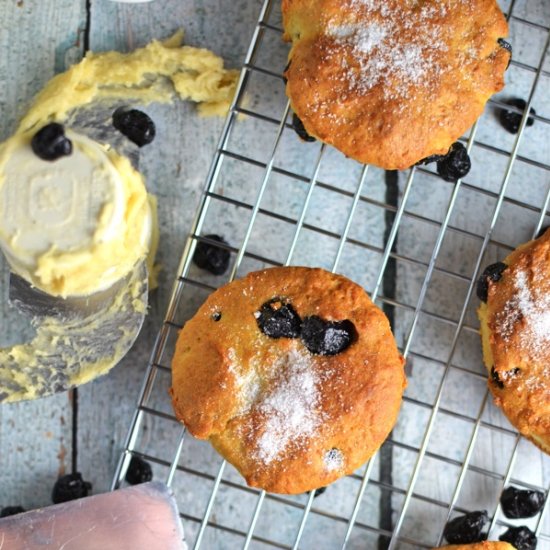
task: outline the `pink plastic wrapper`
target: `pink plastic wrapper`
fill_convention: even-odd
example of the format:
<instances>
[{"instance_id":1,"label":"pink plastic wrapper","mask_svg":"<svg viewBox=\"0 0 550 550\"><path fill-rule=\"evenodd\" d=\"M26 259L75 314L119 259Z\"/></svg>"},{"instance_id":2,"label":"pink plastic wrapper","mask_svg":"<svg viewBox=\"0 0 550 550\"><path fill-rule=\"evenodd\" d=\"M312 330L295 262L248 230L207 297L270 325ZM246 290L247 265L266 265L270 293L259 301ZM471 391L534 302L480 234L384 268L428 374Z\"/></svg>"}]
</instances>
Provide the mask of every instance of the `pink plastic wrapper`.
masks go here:
<instances>
[{"instance_id":1,"label":"pink plastic wrapper","mask_svg":"<svg viewBox=\"0 0 550 550\"><path fill-rule=\"evenodd\" d=\"M184 535L174 497L170 489L160 482L151 482L109 493L93 496L28 512L0 520L0 549L13 550L43 550L47 549L66 550L185 550Z\"/></svg>"}]
</instances>

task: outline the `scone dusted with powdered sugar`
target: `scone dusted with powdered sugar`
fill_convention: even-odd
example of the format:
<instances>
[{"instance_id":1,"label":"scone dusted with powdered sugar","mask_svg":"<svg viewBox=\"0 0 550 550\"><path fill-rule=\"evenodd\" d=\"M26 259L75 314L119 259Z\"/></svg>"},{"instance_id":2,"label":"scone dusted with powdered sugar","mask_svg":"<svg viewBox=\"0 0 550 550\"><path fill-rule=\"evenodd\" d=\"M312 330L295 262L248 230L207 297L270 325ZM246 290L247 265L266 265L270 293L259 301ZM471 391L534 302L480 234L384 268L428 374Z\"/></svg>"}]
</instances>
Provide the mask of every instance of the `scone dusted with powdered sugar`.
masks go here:
<instances>
[{"instance_id":1,"label":"scone dusted with powdered sugar","mask_svg":"<svg viewBox=\"0 0 550 550\"><path fill-rule=\"evenodd\" d=\"M292 107L308 134L332 145L351 158L387 169L405 169L432 155L446 155L452 145L480 116L488 99L504 86L504 74L510 60L511 48L503 39L508 33L507 23L495 0L282 0L285 39L292 42L286 74L286 91Z\"/></svg>"},{"instance_id":2,"label":"scone dusted with powdered sugar","mask_svg":"<svg viewBox=\"0 0 550 550\"><path fill-rule=\"evenodd\" d=\"M495 399L495 403L500 406L512 424L524 435L546 452L550 454L550 231L546 231L543 236L520 246L501 262L488 266L478 281L478 295L482 302L478 310L481 328L484 361L489 373L489 387Z\"/></svg>"},{"instance_id":3,"label":"scone dusted with powdered sugar","mask_svg":"<svg viewBox=\"0 0 550 550\"><path fill-rule=\"evenodd\" d=\"M296 494L324 486L357 469L380 447L396 421L405 385L404 362L397 349L387 318L371 301L362 288L344 277L319 269L296 267L283 267L254 272L215 291L180 332L172 365L172 396L175 413L195 437L209 440L216 449L241 472L249 485L278 493Z\"/></svg>"}]
</instances>

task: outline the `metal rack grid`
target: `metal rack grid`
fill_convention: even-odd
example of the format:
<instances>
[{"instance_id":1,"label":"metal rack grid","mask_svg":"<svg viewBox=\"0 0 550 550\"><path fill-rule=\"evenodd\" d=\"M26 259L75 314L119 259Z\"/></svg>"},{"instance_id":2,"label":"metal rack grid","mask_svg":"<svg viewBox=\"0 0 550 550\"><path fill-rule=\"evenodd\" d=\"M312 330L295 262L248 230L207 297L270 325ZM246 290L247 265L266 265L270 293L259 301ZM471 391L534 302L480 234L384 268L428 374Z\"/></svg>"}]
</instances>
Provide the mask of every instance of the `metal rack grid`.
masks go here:
<instances>
[{"instance_id":1,"label":"metal rack grid","mask_svg":"<svg viewBox=\"0 0 550 550\"><path fill-rule=\"evenodd\" d=\"M448 519L466 511L486 507L490 518L489 537L495 540L507 525L518 525L502 516L498 503L501 490L510 484L547 491L550 469L546 458L515 431L492 405L486 386L486 373L481 365L475 316L475 282L482 268L537 233L545 225L550 199L550 110L543 91L550 82L550 69L546 59L550 38L550 19L514 0L503 5L512 28L535 42L538 58L513 60L510 71L518 93L524 92L528 105L517 136L508 136L494 124L494 111L504 104L493 98L485 114L464 138L475 165L465 180L450 184L439 179L428 166L397 175L352 162L324 145L300 143L293 133L281 75L286 59L277 0L265 0L248 52L233 105L230 109L190 236L185 247L165 319L154 346L137 407L112 486L121 486L132 454L152 461L157 479L164 478L174 488L189 543L196 548L429 548L442 544L442 531ZM331 485L323 495L272 495L246 486L238 474L204 443L191 438L173 416L167 391L170 381L170 359L178 331L211 290L257 267L300 263L339 271L360 282L391 319L401 351L407 359L409 383L398 425L377 454L360 471ZM191 260L198 241L220 245L206 236L211 233L230 234L232 265L228 278L209 276L194 267ZM550 548L550 522L545 509L528 523L540 539L538 548ZM537 100L536 126L526 131L527 111ZM522 179L528 176L533 188L526 192ZM464 391L452 391L456 383L463 384Z\"/></svg>"}]
</instances>

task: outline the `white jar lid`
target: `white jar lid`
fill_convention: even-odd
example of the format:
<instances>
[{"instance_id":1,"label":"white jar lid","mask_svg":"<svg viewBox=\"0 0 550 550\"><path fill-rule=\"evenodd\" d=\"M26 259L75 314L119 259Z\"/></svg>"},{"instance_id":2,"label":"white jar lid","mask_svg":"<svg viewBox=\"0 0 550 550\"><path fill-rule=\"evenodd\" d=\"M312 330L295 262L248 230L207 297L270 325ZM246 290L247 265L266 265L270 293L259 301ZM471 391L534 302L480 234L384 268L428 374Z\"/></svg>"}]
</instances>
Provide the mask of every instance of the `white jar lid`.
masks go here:
<instances>
[{"instance_id":1,"label":"white jar lid","mask_svg":"<svg viewBox=\"0 0 550 550\"><path fill-rule=\"evenodd\" d=\"M66 135L72 141L73 153L53 161L42 160L34 154L29 143L23 143L14 149L2 168L3 183L1 187L0 245L16 268L23 265L32 270L37 256L44 253L53 247L62 252L81 248L93 239L109 240L116 234L123 220L125 199L123 186L119 175L100 145L86 137L67 130ZM99 222L101 226L101 234L97 235Z\"/></svg>"},{"instance_id":2,"label":"white jar lid","mask_svg":"<svg viewBox=\"0 0 550 550\"><path fill-rule=\"evenodd\" d=\"M35 277L40 262L44 255L53 253L64 258L64 262L77 261L85 265L87 256L93 261L92 253L98 245L105 246L116 245L128 229L127 210L129 198L125 181L102 145L83 135L67 129L64 134L72 141L72 153L52 161L42 160L31 149L31 134L16 135L4 145L0 153L0 248L4 253L13 271L40 288L40 283ZM136 243L137 253L147 249L152 230L150 207L146 205L142 222L135 227L140 233ZM95 283L97 291L106 288L119 278L121 258L112 258L113 265L107 266Z\"/></svg>"}]
</instances>

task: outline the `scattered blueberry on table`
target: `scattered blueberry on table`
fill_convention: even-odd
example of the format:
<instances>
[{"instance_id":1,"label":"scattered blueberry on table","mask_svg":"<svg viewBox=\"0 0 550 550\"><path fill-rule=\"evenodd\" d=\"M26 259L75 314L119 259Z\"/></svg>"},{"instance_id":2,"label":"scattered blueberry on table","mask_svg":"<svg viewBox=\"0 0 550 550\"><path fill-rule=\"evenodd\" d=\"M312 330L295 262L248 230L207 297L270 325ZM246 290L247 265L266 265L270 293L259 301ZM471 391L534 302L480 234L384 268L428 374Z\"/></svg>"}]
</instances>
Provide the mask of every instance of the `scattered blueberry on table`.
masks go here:
<instances>
[{"instance_id":1,"label":"scattered blueberry on table","mask_svg":"<svg viewBox=\"0 0 550 550\"><path fill-rule=\"evenodd\" d=\"M83 480L81 473L77 472L62 476L56 481L52 493L52 500L54 504L66 502L88 496L88 495L92 488L92 483Z\"/></svg>"},{"instance_id":2,"label":"scattered blueberry on table","mask_svg":"<svg viewBox=\"0 0 550 550\"><path fill-rule=\"evenodd\" d=\"M499 118L501 124L505 130L512 134L517 134L520 126L524 111L527 105L526 101L520 98L512 98L503 102L507 104L521 111L519 113L514 110L510 110L503 108L500 109ZM526 123L526 127L532 126L535 122L533 117L529 116ZM536 111L531 106L529 114L536 115Z\"/></svg>"},{"instance_id":3,"label":"scattered blueberry on table","mask_svg":"<svg viewBox=\"0 0 550 550\"><path fill-rule=\"evenodd\" d=\"M326 491L327 487L321 487L317 489L315 489L314 494L314 498L316 498L321 495Z\"/></svg>"},{"instance_id":4,"label":"scattered blueberry on table","mask_svg":"<svg viewBox=\"0 0 550 550\"><path fill-rule=\"evenodd\" d=\"M131 109L119 108L113 114L112 122L114 127L127 137L131 141L140 147L149 144L154 140L156 133L155 125L152 119L144 112L137 109Z\"/></svg>"},{"instance_id":5,"label":"scattered blueberry on table","mask_svg":"<svg viewBox=\"0 0 550 550\"><path fill-rule=\"evenodd\" d=\"M213 244L201 241L197 244L193 258L193 262L200 268L206 270L215 275L221 275L225 273L229 266L230 254L229 250L217 246ZM205 238L218 242L224 245L228 245L224 238L215 234L205 235Z\"/></svg>"},{"instance_id":6,"label":"scattered blueberry on table","mask_svg":"<svg viewBox=\"0 0 550 550\"><path fill-rule=\"evenodd\" d=\"M5 506L7 507L3 507L0 511L0 518L2 518L15 515L22 513L26 511L22 506Z\"/></svg>"},{"instance_id":7,"label":"scattered blueberry on table","mask_svg":"<svg viewBox=\"0 0 550 550\"><path fill-rule=\"evenodd\" d=\"M451 147L446 155L437 161L437 172L445 181L454 182L462 178L468 174L471 168L471 161L466 149L463 144L459 142L455 142Z\"/></svg>"},{"instance_id":8,"label":"scattered blueberry on table","mask_svg":"<svg viewBox=\"0 0 550 550\"><path fill-rule=\"evenodd\" d=\"M444 530L444 536L447 541L452 544L468 544L478 542L485 540L486 535L482 533L484 527L488 520L488 515L486 511L475 511L459 516L448 522Z\"/></svg>"},{"instance_id":9,"label":"scattered blueberry on table","mask_svg":"<svg viewBox=\"0 0 550 550\"><path fill-rule=\"evenodd\" d=\"M535 516L542 508L545 502L545 496L543 492L531 490L522 490L512 486L508 486L503 492L500 500L502 509L505 516L512 519L527 518Z\"/></svg>"},{"instance_id":10,"label":"scattered blueberry on table","mask_svg":"<svg viewBox=\"0 0 550 550\"><path fill-rule=\"evenodd\" d=\"M314 498L316 498L326 492L327 487L325 486L326 487L321 487L314 490ZM308 491L305 494L309 495L311 492L312 491Z\"/></svg>"},{"instance_id":11,"label":"scattered blueberry on table","mask_svg":"<svg viewBox=\"0 0 550 550\"><path fill-rule=\"evenodd\" d=\"M125 478L125 479L129 484L134 485L148 482L153 479L153 475L152 468L149 462L146 461L140 457L136 456L132 456Z\"/></svg>"},{"instance_id":12,"label":"scattered blueberry on table","mask_svg":"<svg viewBox=\"0 0 550 550\"><path fill-rule=\"evenodd\" d=\"M50 123L39 130L35 133L31 141L31 147L35 155L43 160L50 161L54 161L64 156L68 156L72 154L72 143L65 135L64 127L60 124L56 123Z\"/></svg>"},{"instance_id":13,"label":"scattered blueberry on table","mask_svg":"<svg viewBox=\"0 0 550 550\"><path fill-rule=\"evenodd\" d=\"M528 528L524 526L519 527L511 527L503 534L499 538L500 541L507 542L513 545L518 550L535 550L537 545L537 538L533 532Z\"/></svg>"}]
</instances>

